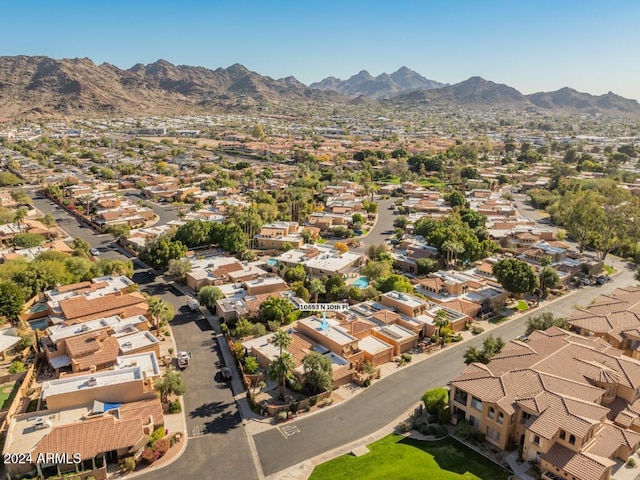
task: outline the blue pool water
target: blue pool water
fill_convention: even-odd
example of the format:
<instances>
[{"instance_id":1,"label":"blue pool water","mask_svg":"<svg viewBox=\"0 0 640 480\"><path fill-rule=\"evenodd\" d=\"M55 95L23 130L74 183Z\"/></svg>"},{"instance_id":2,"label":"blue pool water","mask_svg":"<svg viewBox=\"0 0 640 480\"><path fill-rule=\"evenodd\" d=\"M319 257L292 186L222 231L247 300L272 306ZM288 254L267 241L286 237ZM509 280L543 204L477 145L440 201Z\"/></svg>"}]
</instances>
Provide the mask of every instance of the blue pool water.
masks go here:
<instances>
[{"instance_id":1,"label":"blue pool water","mask_svg":"<svg viewBox=\"0 0 640 480\"><path fill-rule=\"evenodd\" d=\"M39 319L39 320L30 321L29 323L32 329L35 330L37 329L44 330L47 328L48 324L47 320L43 319Z\"/></svg>"},{"instance_id":2,"label":"blue pool water","mask_svg":"<svg viewBox=\"0 0 640 480\"><path fill-rule=\"evenodd\" d=\"M42 303L38 303L31 308L30 312L33 313L42 311L46 309L47 309L47 305Z\"/></svg>"},{"instance_id":3,"label":"blue pool water","mask_svg":"<svg viewBox=\"0 0 640 480\"><path fill-rule=\"evenodd\" d=\"M352 283L352 285L361 289L368 287L369 283L367 277L359 277L357 280Z\"/></svg>"},{"instance_id":4,"label":"blue pool water","mask_svg":"<svg viewBox=\"0 0 640 480\"><path fill-rule=\"evenodd\" d=\"M268 259L266 262L266 264L273 267L273 266L277 266L277 260L275 259Z\"/></svg>"}]
</instances>

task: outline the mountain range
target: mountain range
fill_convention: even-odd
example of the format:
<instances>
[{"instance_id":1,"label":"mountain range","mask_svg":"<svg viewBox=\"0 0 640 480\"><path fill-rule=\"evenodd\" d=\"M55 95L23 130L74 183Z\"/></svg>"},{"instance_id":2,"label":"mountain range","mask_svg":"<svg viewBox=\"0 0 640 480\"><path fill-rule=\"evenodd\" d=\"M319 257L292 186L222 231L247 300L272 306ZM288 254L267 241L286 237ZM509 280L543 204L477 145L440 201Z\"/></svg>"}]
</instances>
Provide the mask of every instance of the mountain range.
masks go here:
<instances>
[{"instance_id":1,"label":"mountain range","mask_svg":"<svg viewBox=\"0 0 640 480\"><path fill-rule=\"evenodd\" d=\"M514 110L534 109L551 113L600 113L613 116L640 117L640 103L611 93L596 96L569 88L526 95L511 87L475 77L453 85L449 85L428 79L406 67L389 74L384 73L375 77L364 70L346 80L330 77L307 86L292 77L276 79L253 72L239 64L213 70L202 67L174 65L162 59L148 65L138 64L125 70L107 63L98 65L87 58L64 59L58 60L41 56L0 56L0 118L106 115L181 114L210 111L214 108L229 110L245 109L265 103L275 103L287 101L374 104L415 108L441 107L498 108Z\"/></svg>"}]
</instances>

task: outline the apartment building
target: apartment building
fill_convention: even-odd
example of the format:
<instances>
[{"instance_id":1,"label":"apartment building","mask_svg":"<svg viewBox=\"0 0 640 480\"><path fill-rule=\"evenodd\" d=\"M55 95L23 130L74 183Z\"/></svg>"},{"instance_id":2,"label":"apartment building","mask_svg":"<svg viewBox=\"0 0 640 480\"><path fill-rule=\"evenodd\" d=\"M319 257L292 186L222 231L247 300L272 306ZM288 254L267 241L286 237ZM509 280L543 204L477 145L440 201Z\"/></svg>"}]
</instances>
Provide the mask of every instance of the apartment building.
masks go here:
<instances>
[{"instance_id":1,"label":"apartment building","mask_svg":"<svg viewBox=\"0 0 640 480\"><path fill-rule=\"evenodd\" d=\"M129 402L117 397L116 402L93 401L86 404L65 408L51 408L46 410L16 415L10 421L6 437L3 453L8 454L30 455L31 460L24 463L8 463L4 466L13 479L27 475L39 478L48 478L59 477L61 473L73 475L82 471L83 478L91 477L101 479L107 478L107 465L117 465L121 457L133 454L145 445L154 429L165 424L160 400L155 398L146 398ZM69 454L67 459L63 454L43 462L37 462L39 457L48 453ZM77 454L77 462L75 458L71 454Z\"/></svg>"},{"instance_id":2,"label":"apartment building","mask_svg":"<svg viewBox=\"0 0 640 480\"><path fill-rule=\"evenodd\" d=\"M297 222L276 222L272 223L266 224L259 230L261 231L255 236L255 248L260 249L267 249L280 250L284 247L295 248L300 248L304 244L304 240L301 234L302 229Z\"/></svg>"},{"instance_id":3,"label":"apartment building","mask_svg":"<svg viewBox=\"0 0 640 480\"><path fill-rule=\"evenodd\" d=\"M617 289L610 294L597 297L589 306L575 310L567 321L567 323L571 330L585 336L595 336L601 338L614 347L622 350L626 355L640 360L640 287L626 287Z\"/></svg>"},{"instance_id":4,"label":"apartment building","mask_svg":"<svg viewBox=\"0 0 640 480\"><path fill-rule=\"evenodd\" d=\"M405 293L395 291L391 291L381 295L380 303L386 307L390 307L406 317L404 321L419 322L423 328L416 331L419 337L430 337L436 333L435 317L440 309L445 312L450 323L451 328L455 331L462 331L470 318L467 314L450 308L433 303L416 296Z\"/></svg>"},{"instance_id":5,"label":"apartment building","mask_svg":"<svg viewBox=\"0 0 640 480\"><path fill-rule=\"evenodd\" d=\"M624 355L622 351L612 348L599 337L586 338L555 327L545 330L530 334L528 343L512 341L486 365L478 363L472 364L450 382L450 406L454 425L463 419L484 434L487 442L505 450L509 444L521 446L524 460L538 463L544 480L560 478L571 480L608 480L615 465L621 466L640 445L640 362Z\"/></svg>"}]
</instances>

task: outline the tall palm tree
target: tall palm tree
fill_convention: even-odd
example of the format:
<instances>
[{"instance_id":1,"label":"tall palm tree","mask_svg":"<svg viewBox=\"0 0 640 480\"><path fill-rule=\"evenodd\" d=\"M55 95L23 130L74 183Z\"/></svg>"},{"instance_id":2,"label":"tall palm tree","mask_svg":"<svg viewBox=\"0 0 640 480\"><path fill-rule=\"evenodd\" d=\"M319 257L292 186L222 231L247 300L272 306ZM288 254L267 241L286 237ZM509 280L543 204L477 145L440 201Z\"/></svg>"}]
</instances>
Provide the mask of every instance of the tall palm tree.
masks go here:
<instances>
[{"instance_id":1,"label":"tall palm tree","mask_svg":"<svg viewBox=\"0 0 640 480\"><path fill-rule=\"evenodd\" d=\"M314 295L314 303L318 303L318 295L326 293L326 289L324 284L323 283L320 279L312 279L309 285L309 293L313 295Z\"/></svg>"},{"instance_id":2,"label":"tall palm tree","mask_svg":"<svg viewBox=\"0 0 640 480\"><path fill-rule=\"evenodd\" d=\"M274 333L272 341L273 345L279 348L279 355L282 356L284 350L290 346L292 342L292 336L285 331L281 329L279 329Z\"/></svg>"},{"instance_id":3,"label":"tall palm tree","mask_svg":"<svg viewBox=\"0 0 640 480\"><path fill-rule=\"evenodd\" d=\"M453 262L454 264L457 259L457 255L464 252L464 247L460 242L453 240L447 240L443 243L441 248L446 254L447 267L450 267Z\"/></svg>"},{"instance_id":4,"label":"tall palm tree","mask_svg":"<svg viewBox=\"0 0 640 480\"><path fill-rule=\"evenodd\" d=\"M15 211L14 215L13 220L18 226L19 231L22 232L23 227L24 223L24 219L26 218L28 212L26 208L24 207L20 207Z\"/></svg>"},{"instance_id":5,"label":"tall palm tree","mask_svg":"<svg viewBox=\"0 0 640 480\"><path fill-rule=\"evenodd\" d=\"M294 376L295 364L293 357L287 352L283 352L267 367L267 376L271 379L280 381L280 398L283 400L286 381L287 379L291 380Z\"/></svg>"},{"instance_id":6,"label":"tall palm tree","mask_svg":"<svg viewBox=\"0 0 640 480\"><path fill-rule=\"evenodd\" d=\"M163 300L160 297L154 296L147 298L148 310L152 317L154 325L156 329L156 335L159 336L160 334L160 321L162 320L169 321L173 318L174 314L173 308Z\"/></svg>"},{"instance_id":7,"label":"tall palm tree","mask_svg":"<svg viewBox=\"0 0 640 480\"><path fill-rule=\"evenodd\" d=\"M439 309L434 318L434 325L438 328L438 332L437 333L439 337L442 330L442 329L447 327L451 324L444 309Z\"/></svg>"}]
</instances>

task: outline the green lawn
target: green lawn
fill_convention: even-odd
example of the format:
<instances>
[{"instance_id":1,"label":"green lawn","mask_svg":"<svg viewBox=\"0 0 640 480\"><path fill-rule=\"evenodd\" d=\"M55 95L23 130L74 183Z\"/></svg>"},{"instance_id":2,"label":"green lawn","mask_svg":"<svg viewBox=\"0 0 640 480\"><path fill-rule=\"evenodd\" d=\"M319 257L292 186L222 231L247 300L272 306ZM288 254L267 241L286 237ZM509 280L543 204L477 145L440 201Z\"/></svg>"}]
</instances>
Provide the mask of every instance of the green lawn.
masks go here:
<instances>
[{"instance_id":1,"label":"green lawn","mask_svg":"<svg viewBox=\"0 0 640 480\"><path fill-rule=\"evenodd\" d=\"M518 300L516 307L516 310L520 311L524 311L529 309L529 308L528 304L524 301L522 300Z\"/></svg>"},{"instance_id":2,"label":"green lawn","mask_svg":"<svg viewBox=\"0 0 640 480\"><path fill-rule=\"evenodd\" d=\"M12 382L0 385L0 411L8 408L13 400L17 392L17 388L15 388L15 382Z\"/></svg>"},{"instance_id":3,"label":"green lawn","mask_svg":"<svg viewBox=\"0 0 640 480\"><path fill-rule=\"evenodd\" d=\"M488 320L490 324L498 324L508 319L508 318L502 315L498 315L494 317L493 317Z\"/></svg>"},{"instance_id":4,"label":"green lawn","mask_svg":"<svg viewBox=\"0 0 640 480\"><path fill-rule=\"evenodd\" d=\"M321 237L317 239L317 243L319 244L322 244L327 243L327 239Z\"/></svg>"},{"instance_id":5,"label":"green lawn","mask_svg":"<svg viewBox=\"0 0 640 480\"><path fill-rule=\"evenodd\" d=\"M453 439L447 438L437 441L421 441L409 439L399 435L390 435L368 446L370 452L360 457L349 455L342 456L316 467L309 480L389 480L412 480L420 478L432 480L507 480L509 473Z\"/></svg>"},{"instance_id":6,"label":"green lawn","mask_svg":"<svg viewBox=\"0 0 640 480\"><path fill-rule=\"evenodd\" d=\"M611 275L616 272L616 268L615 270L612 266L604 265L603 264L603 268L608 275Z\"/></svg>"},{"instance_id":7,"label":"green lawn","mask_svg":"<svg viewBox=\"0 0 640 480\"><path fill-rule=\"evenodd\" d=\"M430 179L426 179L418 181L419 184L424 187L442 188L446 188L447 184L438 179L434 179L428 178Z\"/></svg>"},{"instance_id":8,"label":"green lawn","mask_svg":"<svg viewBox=\"0 0 640 480\"><path fill-rule=\"evenodd\" d=\"M381 179L382 180L378 183L389 184L399 185L401 182L401 181L400 177L398 177L389 176Z\"/></svg>"}]
</instances>

